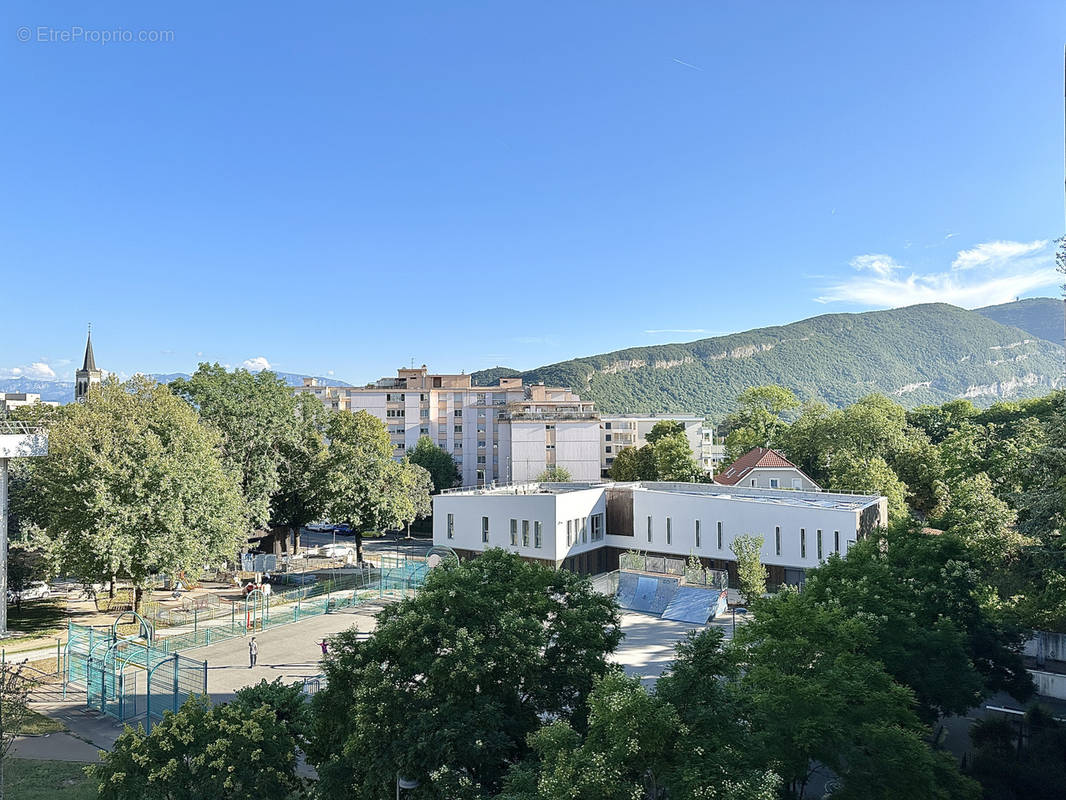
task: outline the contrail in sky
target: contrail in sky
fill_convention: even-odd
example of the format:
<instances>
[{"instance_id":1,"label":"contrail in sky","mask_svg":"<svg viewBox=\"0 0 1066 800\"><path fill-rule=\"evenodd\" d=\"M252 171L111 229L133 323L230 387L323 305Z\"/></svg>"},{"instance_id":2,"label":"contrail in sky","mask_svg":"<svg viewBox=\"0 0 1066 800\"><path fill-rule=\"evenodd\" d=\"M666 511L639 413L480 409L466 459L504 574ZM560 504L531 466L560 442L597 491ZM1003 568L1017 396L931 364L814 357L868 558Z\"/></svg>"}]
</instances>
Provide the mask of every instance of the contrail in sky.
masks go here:
<instances>
[{"instance_id":1,"label":"contrail in sky","mask_svg":"<svg viewBox=\"0 0 1066 800\"><path fill-rule=\"evenodd\" d=\"M704 71L702 68L693 64L689 63L677 58L673 58L673 61L683 66L699 71Z\"/></svg>"}]
</instances>

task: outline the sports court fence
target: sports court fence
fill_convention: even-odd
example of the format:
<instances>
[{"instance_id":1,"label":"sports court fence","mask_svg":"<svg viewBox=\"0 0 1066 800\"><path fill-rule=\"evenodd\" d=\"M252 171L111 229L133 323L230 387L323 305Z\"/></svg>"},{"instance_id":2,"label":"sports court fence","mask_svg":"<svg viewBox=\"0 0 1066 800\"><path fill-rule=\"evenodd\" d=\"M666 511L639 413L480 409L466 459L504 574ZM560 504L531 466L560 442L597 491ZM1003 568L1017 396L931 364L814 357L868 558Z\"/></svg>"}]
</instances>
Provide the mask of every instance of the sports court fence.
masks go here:
<instances>
[{"instance_id":1,"label":"sports court fence","mask_svg":"<svg viewBox=\"0 0 1066 800\"><path fill-rule=\"evenodd\" d=\"M93 627L68 623L68 637L59 668L63 675L63 697L71 691L84 692L86 705L125 723L145 722L147 729L167 711L175 711L192 694L207 694L207 663L179 653L383 598L396 599L408 596L421 586L433 561L429 558L397 557L375 570L366 569L267 595L260 590L251 591L244 599L226 604L225 613L203 614L195 608L191 620L192 628L167 636L158 636L152 623L129 610L119 615L110 627ZM317 683L308 692L317 691Z\"/></svg>"}]
</instances>

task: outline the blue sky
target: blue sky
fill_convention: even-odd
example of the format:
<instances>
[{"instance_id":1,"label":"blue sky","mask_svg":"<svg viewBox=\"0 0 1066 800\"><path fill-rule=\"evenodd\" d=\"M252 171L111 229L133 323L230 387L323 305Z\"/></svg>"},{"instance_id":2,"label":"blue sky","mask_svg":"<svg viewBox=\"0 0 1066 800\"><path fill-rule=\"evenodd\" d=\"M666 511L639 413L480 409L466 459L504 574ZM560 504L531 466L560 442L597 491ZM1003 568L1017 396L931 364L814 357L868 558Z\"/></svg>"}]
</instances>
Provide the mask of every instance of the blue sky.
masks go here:
<instances>
[{"instance_id":1,"label":"blue sky","mask_svg":"<svg viewBox=\"0 0 1066 800\"><path fill-rule=\"evenodd\" d=\"M11 2L0 34L5 122L0 128L4 183L0 206L0 375L70 376L92 320L98 364L120 373L190 371L199 360L259 364L365 382L415 360L441 372L502 364L523 368L628 346L698 338L827 313L941 300L972 306L1054 292L1050 242L1063 231L1063 39L1066 5L1060 2L606 2L206 3Z\"/></svg>"}]
</instances>

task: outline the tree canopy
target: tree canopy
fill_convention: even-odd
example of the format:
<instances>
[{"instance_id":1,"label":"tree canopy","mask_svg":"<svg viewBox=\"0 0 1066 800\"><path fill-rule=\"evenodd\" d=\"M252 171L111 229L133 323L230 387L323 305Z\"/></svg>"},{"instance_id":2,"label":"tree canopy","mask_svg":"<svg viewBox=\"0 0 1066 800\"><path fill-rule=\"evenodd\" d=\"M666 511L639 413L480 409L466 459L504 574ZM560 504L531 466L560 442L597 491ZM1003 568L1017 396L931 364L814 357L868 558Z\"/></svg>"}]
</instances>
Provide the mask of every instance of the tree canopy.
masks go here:
<instances>
[{"instance_id":1,"label":"tree canopy","mask_svg":"<svg viewBox=\"0 0 1066 800\"><path fill-rule=\"evenodd\" d=\"M527 738L547 716L568 722L584 731L588 697L595 679L609 671L604 657L616 648L621 636L614 600L595 592L585 580L567 570L553 571L497 550L490 550L476 560L431 570L419 594L381 612L375 634L364 642L353 630L336 636L324 664L329 686L314 697L315 724L308 755L320 775L320 790L332 798L378 798L390 792L396 773L421 780L423 797L489 797L498 790L510 765L522 759L528 750Z\"/></svg>"},{"instance_id":2,"label":"tree canopy","mask_svg":"<svg viewBox=\"0 0 1066 800\"><path fill-rule=\"evenodd\" d=\"M140 590L151 575L198 569L209 562L232 558L243 540L245 509L234 474L225 468L220 457L221 441L217 433L200 424L195 412L161 385L139 375L125 384L109 378L83 403L70 406L49 427L49 456L34 461L31 476L36 519L58 543L59 566L64 572L88 582L105 581L117 576L131 580Z\"/></svg>"}]
</instances>

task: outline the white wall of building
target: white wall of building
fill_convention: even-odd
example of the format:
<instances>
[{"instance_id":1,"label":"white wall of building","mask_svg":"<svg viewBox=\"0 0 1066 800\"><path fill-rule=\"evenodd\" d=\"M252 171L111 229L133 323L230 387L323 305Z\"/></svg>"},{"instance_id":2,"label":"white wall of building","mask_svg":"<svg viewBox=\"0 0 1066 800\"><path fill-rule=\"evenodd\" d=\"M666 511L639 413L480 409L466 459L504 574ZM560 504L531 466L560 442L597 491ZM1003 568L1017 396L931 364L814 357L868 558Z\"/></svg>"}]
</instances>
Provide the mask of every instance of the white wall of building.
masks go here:
<instances>
[{"instance_id":1,"label":"white wall of building","mask_svg":"<svg viewBox=\"0 0 1066 800\"><path fill-rule=\"evenodd\" d=\"M556 455L556 464L567 469L575 481L594 481L600 478L600 431L599 422L594 420L557 422L555 429Z\"/></svg>"},{"instance_id":2,"label":"white wall of building","mask_svg":"<svg viewBox=\"0 0 1066 800\"><path fill-rule=\"evenodd\" d=\"M818 531L822 533L822 560L835 551L838 543L842 556L857 538L859 515L857 510L760 502L737 497L691 494L638 488L633 493L635 537L609 535L607 545L687 556L692 553L710 559L736 560L729 546L737 536L750 533L764 538L761 556L763 564L794 568L812 568L818 565ZM647 518L652 518L652 542L647 541ZM696 546L696 520L700 520L700 545ZM775 535L780 528L781 552L777 553ZM722 522L722 542L718 547L718 522ZM667 519L670 519L671 541L667 541ZM805 554L801 545L801 534L806 540Z\"/></svg>"},{"instance_id":3,"label":"white wall of building","mask_svg":"<svg viewBox=\"0 0 1066 800\"><path fill-rule=\"evenodd\" d=\"M832 495L820 495L823 505L782 502L791 492L757 494L758 499L723 493L633 487L633 536L610 534L599 540L593 539L589 517L606 512L605 486L556 493L488 491L445 494L434 497L434 543L476 552L497 546L525 556L556 561L604 546L720 560L735 561L730 545L738 535L753 534L763 537L762 562L767 565L809 570L838 550L843 556L858 537L861 510L845 503L834 507ZM517 520L518 545L510 545L510 519ZM522 543L523 519L530 522L530 545ZM482 517L489 517L489 543L482 541ZM539 549L534 541L535 522L541 522L542 541ZM574 520L589 526L583 538ZM572 537L568 545L566 523L569 519ZM452 536L448 536L448 515L452 515ZM696 541L696 520L700 522L699 545ZM722 524L721 547L718 540L718 523ZM649 516L652 533L650 542L647 535ZM780 530L780 553L776 548ZM671 538L667 542L667 520ZM821 552L819 556L819 531L821 535Z\"/></svg>"},{"instance_id":4,"label":"white wall of building","mask_svg":"<svg viewBox=\"0 0 1066 800\"><path fill-rule=\"evenodd\" d=\"M820 487L813 482L799 470L794 468L766 468L761 467L750 470L736 485L748 488L771 488L794 489L806 491L819 491Z\"/></svg>"},{"instance_id":5,"label":"white wall of building","mask_svg":"<svg viewBox=\"0 0 1066 800\"><path fill-rule=\"evenodd\" d=\"M593 540L591 517L605 513L605 499L602 487L557 494L545 493L511 494L504 493L444 494L435 496L433 501L434 543L449 546L455 549L481 552L490 548L500 548L527 557L558 562L574 554L596 549L603 546L603 540ZM568 521L574 542L567 546L567 525ZM486 517L488 521L488 542L482 540ZM511 541L512 519L515 524L515 544ZM541 535L539 548L536 535L538 523ZM585 535L575 530L579 523ZM523 535L528 530L528 545Z\"/></svg>"}]
</instances>

